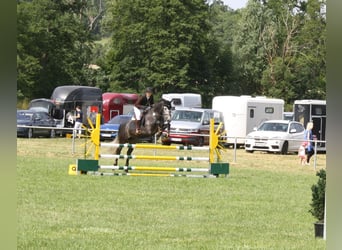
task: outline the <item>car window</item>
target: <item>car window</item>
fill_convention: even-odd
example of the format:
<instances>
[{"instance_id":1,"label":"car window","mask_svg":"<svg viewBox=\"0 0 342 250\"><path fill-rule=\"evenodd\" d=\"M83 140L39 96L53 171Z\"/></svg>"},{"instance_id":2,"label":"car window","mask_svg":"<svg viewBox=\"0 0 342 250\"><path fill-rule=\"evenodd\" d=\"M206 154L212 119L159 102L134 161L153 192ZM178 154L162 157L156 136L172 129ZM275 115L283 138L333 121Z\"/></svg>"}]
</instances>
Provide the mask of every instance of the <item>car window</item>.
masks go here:
<instances>
[{"instance_id":1,"label":"car window","mask_svg":"<svg viewBox=\"0 0 342 250\"><path fill-rule=\"evenodd\" d=\"M261 131L272 131L283 132L287 132L288 126L288 124L282 123L263 123L259 128L258 130Z\"/></svg>"},{"instance_id":2,"label":"car window","mask_svg":"<svg viewBox=\"0 0 342 250\"><path fill-rule=\"evenodd\" d=\"M49 119L49 115L46 113L39 113L41 118L41 119L48 120Z\"/></svg>"},{"instance_id":3,"label":"car window","mask_svg":"<svg viewBox=\"0 0 342 250\"><path fill-rule=\"evenodd\" d=\"M203 112L198 111L180 110L176 110L173 115L172 118L172 120L179 121L186 121L199 122L201 121L202 113Z\"/></svg>"},{"instance_id":4,"label":"car window","mask_svg":"<svg viewBox=\"0 0 342 250\"><path fill-rule=\"evenodd\" d=\"M17 120L30 120L32 116L32 113L18 112L17 113Z\"/></svg>"},{"instance_id":5,"label":"car window","mask_svg":"<svg viewBox=\"0 0 342 250\"><path fill-rule=\"evenodd\" d=\"M115 117L111 119L108 123L111 124L118 124L120 120L120 117L119 116L115 116Z\"/></svg>"},{"instance_id":6,"label":"car window","mask_svg":"<svg viewBox=\"0 0 342 250\"><path fill-rule=\"evenodd\" d=\"M296 124L295 123L291 123L290 126L290 131L294 129L297 130L296 125L295 127Z\"/></svg>"},{"instance_id":7,"label":"car window","mask_svg":"<svg viewBox=\"0 0 342 250\"><path fill-rule=\"evenodd\" d=\"M33 115L33 119L36 120L41 120L42 118L40 114L41 113L36 113Z\"/></svg>"},{"instance_id":8,"label":"car window","mask_svg":"<svg viewBox=\"0 0 342 250\"><path fill-rule=\"evenodd\" d=\"M211 117L212 117L212 114L208 113L210 112L206 112L204 113L203 122L208 123L209 122Z\"/></svg>"},{"instance_id":9,"label":"car window","mask_svg":"<svg viewBox=\"0 0 342 250\"><path fill-rule=\"evenodd\" d=\"M126 122L132 118L129 116L123 116L117 115L119 116L116 116L109 121L107 122L110 124L121 124Z\"/></svg>"},{"instance_id":10,"label":"car window","mask_svg":"<svg viewBox=\"0 0 342 250\"><path fill-rule=\"evenodd\" d=\"M294 125L294 129L295 128L297 133L303 132L304 131L304 127L300 124L296 123L292 124Z\"/></svg>"},{"instance_id":11,"label":"car window","mask_svg":"<svg viewBox=\"0 0 342 250\"><path fill-rule=\"evenodd\" d=\"M273 131L274 124L272 123L263 123L259 128L258 130L261 131Z\"/></svg>"},{"instance_id":12,"label":"car window","mask_svg":"<svg viewBox=\"0 0 342 250\"><path fill-rule=\"evenodd\" d=\"M218 123L222 122L222 116L220 112L217 112L215 111L211 113L210 118L215 120L214 121L215 124L220 124Z\"/></svg>"},{"instance_id":13,"label":"car window","mask_svg":"<svg viewBox=\"0 0 342 250\"><path fill-rule=\"evenodd\" d=\"M279 130L276 131L287 132L288 126L288 124L279 124L278 127L279 125Z\"/></svg>"}]
</instances>

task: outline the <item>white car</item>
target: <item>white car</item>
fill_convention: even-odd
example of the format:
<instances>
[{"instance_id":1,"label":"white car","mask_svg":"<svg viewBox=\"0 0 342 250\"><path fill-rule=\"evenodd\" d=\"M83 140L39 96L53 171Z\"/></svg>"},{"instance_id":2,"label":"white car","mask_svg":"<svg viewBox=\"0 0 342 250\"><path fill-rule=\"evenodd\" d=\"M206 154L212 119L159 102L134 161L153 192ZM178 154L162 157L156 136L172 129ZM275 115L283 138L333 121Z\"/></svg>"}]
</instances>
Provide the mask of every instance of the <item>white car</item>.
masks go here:
<instances>
[{"instance_id":1,"label":"white car","mask_svg":"<svg viewBox=\"0 0 342 250\"><path fill-rule=\"evenodd\" d=\"M283 154L287 154L289 152L298 152L298 149L304 139L305 129L301 123L295 121L285 120L269 120L264 122L257 128L246 136L245 145L245 150L248 152L261 151L274 152Z\"/></svg>"}]
</instances>

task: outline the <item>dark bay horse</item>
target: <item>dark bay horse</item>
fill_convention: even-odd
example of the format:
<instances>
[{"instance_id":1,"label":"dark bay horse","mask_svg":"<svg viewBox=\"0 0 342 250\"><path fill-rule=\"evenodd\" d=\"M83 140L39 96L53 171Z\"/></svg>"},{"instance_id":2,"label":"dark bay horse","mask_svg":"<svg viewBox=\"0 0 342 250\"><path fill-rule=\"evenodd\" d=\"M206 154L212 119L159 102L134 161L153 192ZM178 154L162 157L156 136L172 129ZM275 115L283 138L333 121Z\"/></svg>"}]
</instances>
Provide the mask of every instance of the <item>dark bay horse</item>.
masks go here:
<instances>
[{"instance_id":1,"label":"dark bay horse","mask_svg":"<svg viewBox=\"0 0 342 250\"><path fill-rule=\"evenodd\" d=\"M141 131L138 135L136 132L136 124L134 120L130 120L126 123L120 125L117 135L113 142L113 143L118 144L122 144L126 143L133 144L138 142L140 138L144 138L152 136L158 133L162 133L166 128L168 133L169 131L170 122L171 116L171 102L162 99L156 103L147 111L143 112L143 116L141 119ZM121 153L122 147L118 146L115 150L115 154L118 155ZM134 149L130 147L127 151L126 155L131 155ZM118 159L115 159L114 166L118 165ZM127 157L126 162L126 166L129 166L129 160Z\"/></svg>"}]
</instances>

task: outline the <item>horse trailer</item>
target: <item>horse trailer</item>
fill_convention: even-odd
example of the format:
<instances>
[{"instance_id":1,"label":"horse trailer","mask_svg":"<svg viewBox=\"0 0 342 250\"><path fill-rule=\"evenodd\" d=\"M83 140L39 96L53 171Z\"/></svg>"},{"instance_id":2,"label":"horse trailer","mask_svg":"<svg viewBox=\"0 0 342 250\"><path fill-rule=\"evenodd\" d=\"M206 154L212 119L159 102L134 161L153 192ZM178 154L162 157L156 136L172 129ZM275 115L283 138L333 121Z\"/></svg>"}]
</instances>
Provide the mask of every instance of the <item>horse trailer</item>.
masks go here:
<instances>
[{"instance_id":1,"label":"horse trailer","mask_svg":"<svg viewBox=\"0 0 342 250\"><path fill-rule=\"evenodd\" d=\"M102 94L103 102L103 108L102 112L103 122L106 123L111 119L117 115L125 115L131 112L132 112L134 104L138 100L139 96L138 94L120 93L113 93L107 92Z\"/></svg>"},{"instance_id":2,"label":"horse trailer","mask_svg":"<svg viewBox=\"0 0 342 250\"><path fill-rule=\"evenodd\" d=\"M308 99L304 100L295 100L293 107L294 113L294 120L299 122L303 124L306 129L307 122L312 121L314 125L312 130L313 134L318 141L317 144L317 151L326 151L325 135L326 133L326 100L315 100Z\"/></svg>"},{"instance_id":3,"label":"horse trailer","mask_svg":"<svg viewBox=\"0 0 342 250\"><path fill-rule=\"evenodd\" d=\"M235 144L239 147L244 145L246 135L254 130L254 128L259 126L263 121L270 120L283 120L284 104L284 99L267 98L263 96L252 97L247 95L243 95L241 96L215 96L212 101L212 109L223 112L224 124L227 136L224 144L229 147Z\"/></svg>"},{"instance_id":4,"label":"horse trailer","mask_svg":"<svg viewBox=\"0 0 342 250\"><path fill-rule=\"evenodd\" d=\"M71 132L65 128L74 128L74 120L75 110L76 106L80 106L83 113L83 121L82 121L84 125L90 127L88 120L89 117L91 121L95 125L96 117L97 113L102 112L102 92L99 88L95 87L84 86L74 85L66 85L62 86L59 86L55 88L50 98L50 99L41 98L32 100L29 105L29 109L45 109L48 113L52 115L56 122L57 128L61 128L60 130L56 130L56 134L65 134Z\"/></svg>"}]
</instances>

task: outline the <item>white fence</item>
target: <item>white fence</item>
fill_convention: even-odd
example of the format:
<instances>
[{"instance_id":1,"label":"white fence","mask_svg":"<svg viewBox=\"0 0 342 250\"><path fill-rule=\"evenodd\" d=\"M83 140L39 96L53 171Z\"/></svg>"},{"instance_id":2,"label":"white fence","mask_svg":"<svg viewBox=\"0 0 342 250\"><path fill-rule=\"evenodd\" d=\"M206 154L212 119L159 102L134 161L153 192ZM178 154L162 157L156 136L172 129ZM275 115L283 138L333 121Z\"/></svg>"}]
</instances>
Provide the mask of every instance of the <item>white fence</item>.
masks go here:
<instances>
[{"instance_id":1,"label":"white fence","mask_svg":"<svg viewBox=\"0 0 342 250\"><path fill-rule=\"evenodd\" d=\"M237 144L238 139L247 139L244 137L236 137L222 136L219 138L223 139L227 139L228 138L233 139L235 143L233 145L233 162L236 163L237 161L237 154L238 146L237 148L238 142ZM326 141L315 140L311 140L314 144L314 150L313 161L314 169L316 170L317 165L317 161L318 143L326 143ZM17 127L33 128L45 129L49 129L49 130L53 129L58 130L63 130L72 131L75 129L71 128L65 128L51 127L31 126L17 125ZM209 135L207 134L196 134L192 133L190 134L182 133L178 133L182 135L194 136L209 137ZM75 139L76 138L72 137L72 152L74 155L75 151ZM302 141L304 140L286 139L288 141ZM104 130L107 132L115 132L118 130ZM89 129L81 128L82 132L84 132L88 130ZM258 138L261 139L268 139L266 138ZM157 140L154 140L157 145ZM283 139L279 139L277 140L281 140ZM177 133L172 133L175 134Z\"/></svg>"}]
</instances>

